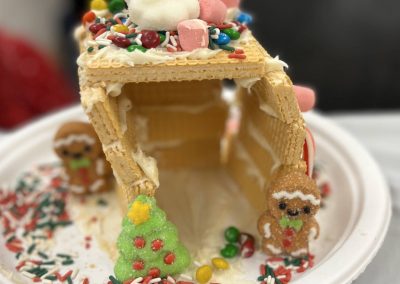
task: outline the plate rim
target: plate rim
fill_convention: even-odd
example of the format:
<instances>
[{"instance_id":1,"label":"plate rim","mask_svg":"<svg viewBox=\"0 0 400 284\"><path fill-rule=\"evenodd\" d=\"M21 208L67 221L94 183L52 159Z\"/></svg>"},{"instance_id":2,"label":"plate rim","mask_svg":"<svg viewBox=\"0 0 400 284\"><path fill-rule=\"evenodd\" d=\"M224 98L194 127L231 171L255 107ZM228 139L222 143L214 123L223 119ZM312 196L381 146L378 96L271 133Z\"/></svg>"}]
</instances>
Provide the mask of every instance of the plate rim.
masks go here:
<instances>
[{"instance_id":1,"label":"plate rim","mask_svg":"<svg viewBox=\"0 0 400 284\"><path fill-rule=\"evenodd\" d=\"M374 231L368 237L368 244L369 248L360 249L356 252L356 256L352 255L352 271L348 273L348 268L342 267L343 275L341 275L340 283L350 283L363 273L366 268L375 256L382 245L388 230L392 212L391 207L391 199L388 186L381 170L375 160L362 144L355 139L351 134L339 126L331 120L314 111L304 114L305 120L309 122L312 128L328 129L333 133L340 136L341 140L340 144L345 144L348 146L347 151L351 148L356 150L356 154L363 160L352 159L359 169L362 169L363 177L374 177L374 182L380 189L379 191L383 206L381 212L380 221L373 225ZM57 123L70 120L73 117L77 117L77 120L82 120L83 111L80 105L76 105L45 116L37 120L6 136L0 144L0 154L7 156L8 150L11 150L15 144L30 135L34 135L38 129L44 129ZM325 261L328 262L341 250L344 245L348 244L351 240L356 239L355 230L353 230L338 249ZM292 283L312 283L313 273L311 272L305 274L302 278ZM324 275L324 283L338 283L337 276L332 275ZM3 273L0 268L0 279L4 284L12 283ZM365 217L361 212L360 217L355 224L355 228L358 228ZM323 263L319 268L323 266L336 265ZM336 267L336 271L340 270L340 267ZM361 162L364 167L359 167ZM322 133L327 132L324 129ZM351 156L355 156L354 152ZM340 273L335 274L340 276Z\"/></svg>"}]
</instances>

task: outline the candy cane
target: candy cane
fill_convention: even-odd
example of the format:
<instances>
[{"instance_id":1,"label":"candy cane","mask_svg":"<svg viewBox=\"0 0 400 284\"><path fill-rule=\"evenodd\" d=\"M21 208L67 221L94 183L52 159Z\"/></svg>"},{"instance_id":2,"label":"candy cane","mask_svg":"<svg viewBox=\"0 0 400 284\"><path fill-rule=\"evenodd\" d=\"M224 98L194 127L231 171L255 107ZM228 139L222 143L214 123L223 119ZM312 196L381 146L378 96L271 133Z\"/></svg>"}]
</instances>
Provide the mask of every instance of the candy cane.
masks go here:
<instances>
[{"instance_id":1,"label":"candy cane","mask_svg":"<svg viewBox=\"0 0 400 284\"><path fill-rule=\"evenodd\" d=\"M313 172L314 168L315 153L316 151L315 142L312 133L307 127L306 132L306 136L303 151L303 158L306 163L307 167L307 172L306 172L309 177L312 177Z\"/></svg>"}]
</instances>

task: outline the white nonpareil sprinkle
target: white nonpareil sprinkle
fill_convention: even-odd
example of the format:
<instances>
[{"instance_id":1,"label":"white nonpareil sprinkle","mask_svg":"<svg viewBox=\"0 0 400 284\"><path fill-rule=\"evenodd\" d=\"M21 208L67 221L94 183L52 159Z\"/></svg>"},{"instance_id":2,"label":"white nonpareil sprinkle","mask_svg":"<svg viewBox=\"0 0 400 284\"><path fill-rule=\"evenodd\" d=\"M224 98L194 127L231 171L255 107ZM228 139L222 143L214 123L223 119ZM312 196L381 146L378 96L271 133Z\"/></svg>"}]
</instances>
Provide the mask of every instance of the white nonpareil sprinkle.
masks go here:
<instances>
[{"instance_id":1,"label":"white nonpareil sprinkle","mask_svg":"<svg viewBox=\"0 0 400 284\"><path fill-rule=\"evenodd\" d=\"M166 32L165 36L165 40L161 43L162 48L163 47L167 46L168 42L169 44L170 36L170 32Z\"/></svg>"},{"instance_id":2,"label":"white nonpareil sprinkle","mask_svg":"<svg viewBox=\"0 0 400 284\"><path fill-rule=\"evenodd\" d=\"M219 37L219 36L215 34L216 35L211 35L211 38L214 39L218 39Z\"/></svg>"},{"instance_id":3,"label":"white nonpareil sprinkle","mask_svg":"<svg viewBox=\"0 0 400 284\"><path fill-rule=\"evenodd\" d=\"M114 31L114 35L118 36L119 37L126 38L126 35L121 33L117 32Z\"/></svg>"},{"instance_id":4,"label":"white nonpareil sprinkle","mask_svg":"<svg viewBox=\"0 0 400 284\"><path fill-rule=\"evenodd\" d=\"M199 267L202 265L197 261L195 261L193 262L195 266Z\"/></svg>"},{"instance_id":5,"label":"white nonpareil sprinkle","mask_svg":"<svg viewBox=\"0 0 400 284\"><path fill-rule=\"evenodd\" d=\"M175 279L170 276L168 276L167 279L168 282L172 284L176 284L176 283Z\"/></svg>"},{"instance_id":6,"label":"white nonpareil sprinkle","mask_svg":"<svg viewBox=\"0 0 400 284\"><path fill-rule=\"evenodd\" d=\"M36 277L37 276L33 274L26 271L22 271L22 275L23 275L28 278L32 279Z\"/></svg>"},{"instance_id":7,"label":"white nonpareil sprinkle","mask_svg":"<svg viewBox=\"0 0 400 284\"><path fill-rule=\"evenodd\" d=\"M142 282L143 281L143 277L140 277L135 279L129 284L137 284Z\"/></svg>"},{"instance_id":8,"label":"white nonpareil sprinkle","mask_svg":"<svg viewBox=\"0 0 400 284\"><path fill-rule=\"evenodd\" d=\"M134 40L137 44L142 46L142 40L141 42L142 34L138 34L138 36L134 39L136 40Z\"/></svg>"},{"instance_id":9,"label":"white nonpareil sprinkle","mask_svg":"<svg viewBox=\"0 0 400 284\"><path fill-rule=\"evenodd\" d=\"M177 45L177 43L175 37L172 37L171 35L170 40L171 42L174 47L178 46Z\"/></svg>"},{"instance_id":10,"label":"white nonpareil sprinkle","mask_svg":"<svg viewBox=\"0 0 400 284\"><path fill-rule=\"evenodd\" d=\"M275 278L272 278L271 275L267 277L269 278L266 279L266 284L275 284Z\"/></svg>"},{"instance_id":11,"label":"white nonpareil sprinkle","mask_svg":"<svg viewBox=\"0 0 400 284\"><path fill-rule=\"evenodd\" d=\"M175 51L177 51L177 48L174 46L170 44L169 44L166 46L174 50Z\"/></svg>"},{"instance_id":12,"label":"white nonpareil sprinkle","mask_svg":"<svg viewBox=\"0 0 400 284\"><path fill-rule=\"evenodd\" d=\"M74 279L75 279L79 272L79 270L80 269L76 268L71 275L71 278Z\"/></svg>"},{"instance_id":13,"label":"white nonpareil sprinkle","mask_svg":"<svg viewBox=\"0 0 400 284\"><path fill-rule=\"evenodd\" d=\"M151 279L153 280L149 281L149 284L157 283L161 281L163 279L159 278L154 278L156 279Z\"/></svg>"},{"instance_id":14,"label":"white nonpareil sprinkle","mask_svg":"<svg viewBox=\"0 0 400 284\"><path fill-rule=\"evenodd\" d=\"M55 267L47 272L47 273L40 277L42 280L46 278L46 277L55 273L59 271L59 267L57 266Z\"/></svg>"}]
</instances>

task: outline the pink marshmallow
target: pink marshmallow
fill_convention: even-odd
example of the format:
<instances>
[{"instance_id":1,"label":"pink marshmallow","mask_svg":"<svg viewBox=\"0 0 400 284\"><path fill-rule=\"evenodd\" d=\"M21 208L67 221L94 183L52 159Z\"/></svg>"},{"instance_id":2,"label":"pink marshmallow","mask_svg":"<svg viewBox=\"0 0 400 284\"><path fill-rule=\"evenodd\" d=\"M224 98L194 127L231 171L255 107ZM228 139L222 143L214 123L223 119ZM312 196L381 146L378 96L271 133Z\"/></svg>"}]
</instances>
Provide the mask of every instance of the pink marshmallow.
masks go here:
<instances>
[{"instance_id":1,"label":"pink marshmallow","mask_svg":"<svg viewBox=\"0 0 400 284\"><path fill-rule=\"evenodd\" d=\"M199 0L200 8L200 16L199 18L209 23L220 24L222 24L226 17L227 11L227 6L220 0Z\"/></svg>"},{"instance_id":2,"label":"pink marshmallow","mask_svg":"<svg viewBox=\"0 0 400 284\"><path fill-rule=\"evenodd\" d=\"M209 43L209 37L207 23L201 20L197 19L190 20L186 20L179 23L177 27L177 32L178 30L180 44L183 50L187 51L191 51L198 48L204 48L208 47Z\"/></svg>"},{"instance_id":3,"label":"pink marshmallow","mask_svg":"<svg viewBox=\"0 0 400 284\"><path fill-rule=\"evenodd\" d=\"M240 3L240 0L220 0L229 8L235 8L239 7Z\"/></svg>"}]
</instances>

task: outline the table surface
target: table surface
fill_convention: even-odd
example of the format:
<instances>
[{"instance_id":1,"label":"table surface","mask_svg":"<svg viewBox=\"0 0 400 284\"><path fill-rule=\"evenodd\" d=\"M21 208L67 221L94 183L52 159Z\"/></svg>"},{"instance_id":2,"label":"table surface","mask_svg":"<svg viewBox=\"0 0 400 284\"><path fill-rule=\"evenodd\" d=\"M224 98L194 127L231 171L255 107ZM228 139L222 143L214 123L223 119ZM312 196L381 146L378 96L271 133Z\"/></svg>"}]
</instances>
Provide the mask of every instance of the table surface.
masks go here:
<instances>
[{"instance_id":1,"label":"table surface","mask_svg":"<svg viewBox=\"0 0 400 284\"><path fill-rule=\"evenodd\" d=\"M344 113L329 115L328 117L347 130L361 142L370 152L377 161L386 177L390 187L393 205L393 215L387 237L382 247L373 261L366 270L354 283L361 284L389 283L400 279L397 264L400 263L400 250L395 249L398 245L400 238L400 142L400 111L396 112L386 113L379 112L373 113ZM0 132L0 139L2 140L7 136Z\"/></svg>"}]
</instances>

